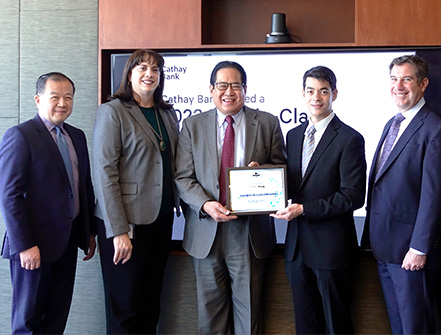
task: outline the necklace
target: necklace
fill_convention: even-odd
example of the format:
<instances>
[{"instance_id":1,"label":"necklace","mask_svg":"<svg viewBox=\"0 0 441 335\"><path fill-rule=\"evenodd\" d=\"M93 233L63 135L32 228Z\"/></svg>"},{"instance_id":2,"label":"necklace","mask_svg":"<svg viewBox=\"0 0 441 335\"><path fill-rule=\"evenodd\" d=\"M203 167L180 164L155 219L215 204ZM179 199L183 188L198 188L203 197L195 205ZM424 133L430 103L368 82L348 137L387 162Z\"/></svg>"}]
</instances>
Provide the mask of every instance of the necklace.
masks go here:
<instances>
[{"instance_id":1,"label":"necklace","mask_svg":"<svg viewBox=\"0 0 441 335\"><path fill-rule=\"evenodd\" d=\"M162 152L166 150L166 145L163 139L161 128L159 121L156 105L154 108L157 124L159 132L159 134L157 133L150 123L148 123L150 127L154 133L158 138L160 140L159 143L159 147Z\"/></svg>"}]
</instances>

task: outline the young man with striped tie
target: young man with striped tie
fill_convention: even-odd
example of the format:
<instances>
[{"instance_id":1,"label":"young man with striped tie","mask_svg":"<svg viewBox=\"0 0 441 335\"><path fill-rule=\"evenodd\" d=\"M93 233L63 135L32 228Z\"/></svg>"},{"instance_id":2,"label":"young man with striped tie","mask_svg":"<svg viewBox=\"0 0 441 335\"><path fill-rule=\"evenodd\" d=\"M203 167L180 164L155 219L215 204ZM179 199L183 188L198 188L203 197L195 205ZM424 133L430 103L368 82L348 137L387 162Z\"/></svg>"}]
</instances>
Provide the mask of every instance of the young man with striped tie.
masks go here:
<instances>
[{"instance_id":1,"label":"young man with striped tie","mask_svg":"<svg viewBox=\"0 0 441 335\"><path fill-rule=\"evenodd\" d=\"M336 78L331 69L321 66L317 66L304 73L302 93L309 111L309 118L307 122L289 131L286 139L288 160L288 190L292 203L272 216L289 221L285 244L286 271L291 288L294 302L296 334L354 334L354 329L350 314L352 275L358 247L353 215L353 211L364 204L366 179L366 166L363 136L339 120L331 107L337 97Z\"/></svg>"}]
</instances>

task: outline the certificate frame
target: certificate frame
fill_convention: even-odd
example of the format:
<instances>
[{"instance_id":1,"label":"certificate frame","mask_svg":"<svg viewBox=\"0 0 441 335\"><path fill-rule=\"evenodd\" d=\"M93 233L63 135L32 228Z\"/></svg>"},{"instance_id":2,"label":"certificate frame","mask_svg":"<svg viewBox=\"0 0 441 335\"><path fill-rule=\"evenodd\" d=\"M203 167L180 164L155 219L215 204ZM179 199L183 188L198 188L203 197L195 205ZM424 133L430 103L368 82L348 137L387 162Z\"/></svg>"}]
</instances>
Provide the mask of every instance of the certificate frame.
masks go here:
<instances>
[{"instance_id":1,"label":"certificate frame","mask_svg":"<svg viewBox=\"0 0 441 335\"><path fill-rule=\"evenodd\" d=\"M226 184L227 182L226 203L227 207L233 215L254 215L275 213L277 211L286 207L288 195L287 194L287 174L285 165L266 165L268 166L248 167L231 167L226 169Z\"/></svg>"}]
</instances>

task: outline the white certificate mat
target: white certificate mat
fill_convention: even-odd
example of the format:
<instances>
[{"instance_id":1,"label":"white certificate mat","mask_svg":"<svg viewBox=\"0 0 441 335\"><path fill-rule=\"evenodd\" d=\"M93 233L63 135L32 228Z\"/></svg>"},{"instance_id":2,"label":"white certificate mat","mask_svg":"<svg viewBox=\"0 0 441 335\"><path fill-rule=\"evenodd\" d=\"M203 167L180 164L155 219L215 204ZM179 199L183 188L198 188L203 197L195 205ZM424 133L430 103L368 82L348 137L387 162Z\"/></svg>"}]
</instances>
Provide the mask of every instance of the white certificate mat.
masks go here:
<instances>
[{"instance_id":1,"label":"white certificate mat","mask_svg":"<svg viewBox=\"0 0 441 335\"><path fill-rule=\"evenodd\" d=\"M286 175L286 169L284 165L279 165L275 166L248 167L232 168L227 168L227 188L230 192L227 192L227 206L234 215L242 215L273 213L286 207L287 196Z\"/></svg>"}]
</instances>

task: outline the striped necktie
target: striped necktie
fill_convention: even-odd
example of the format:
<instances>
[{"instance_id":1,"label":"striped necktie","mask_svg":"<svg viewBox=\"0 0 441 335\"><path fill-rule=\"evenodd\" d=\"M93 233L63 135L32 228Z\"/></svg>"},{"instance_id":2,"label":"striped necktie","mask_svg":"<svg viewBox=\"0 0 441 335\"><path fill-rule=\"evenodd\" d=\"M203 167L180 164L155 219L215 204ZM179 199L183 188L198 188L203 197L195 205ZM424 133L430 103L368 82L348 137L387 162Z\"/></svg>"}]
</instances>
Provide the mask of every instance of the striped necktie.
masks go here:
<instances>
[{"instance_id":1,"label":"striped necktie","mask_svg":"<svg viewBox=\"0 0 441 335\"><path fill-rule=\"evenodd\" d=\"M303 178L305 174L309 163L311 159L312 155L314 151L315 145L314 133L317 132L313 124L308 131L306 137L304 141L302 155L302 176Z\"/></svg>"}]
</instances>

